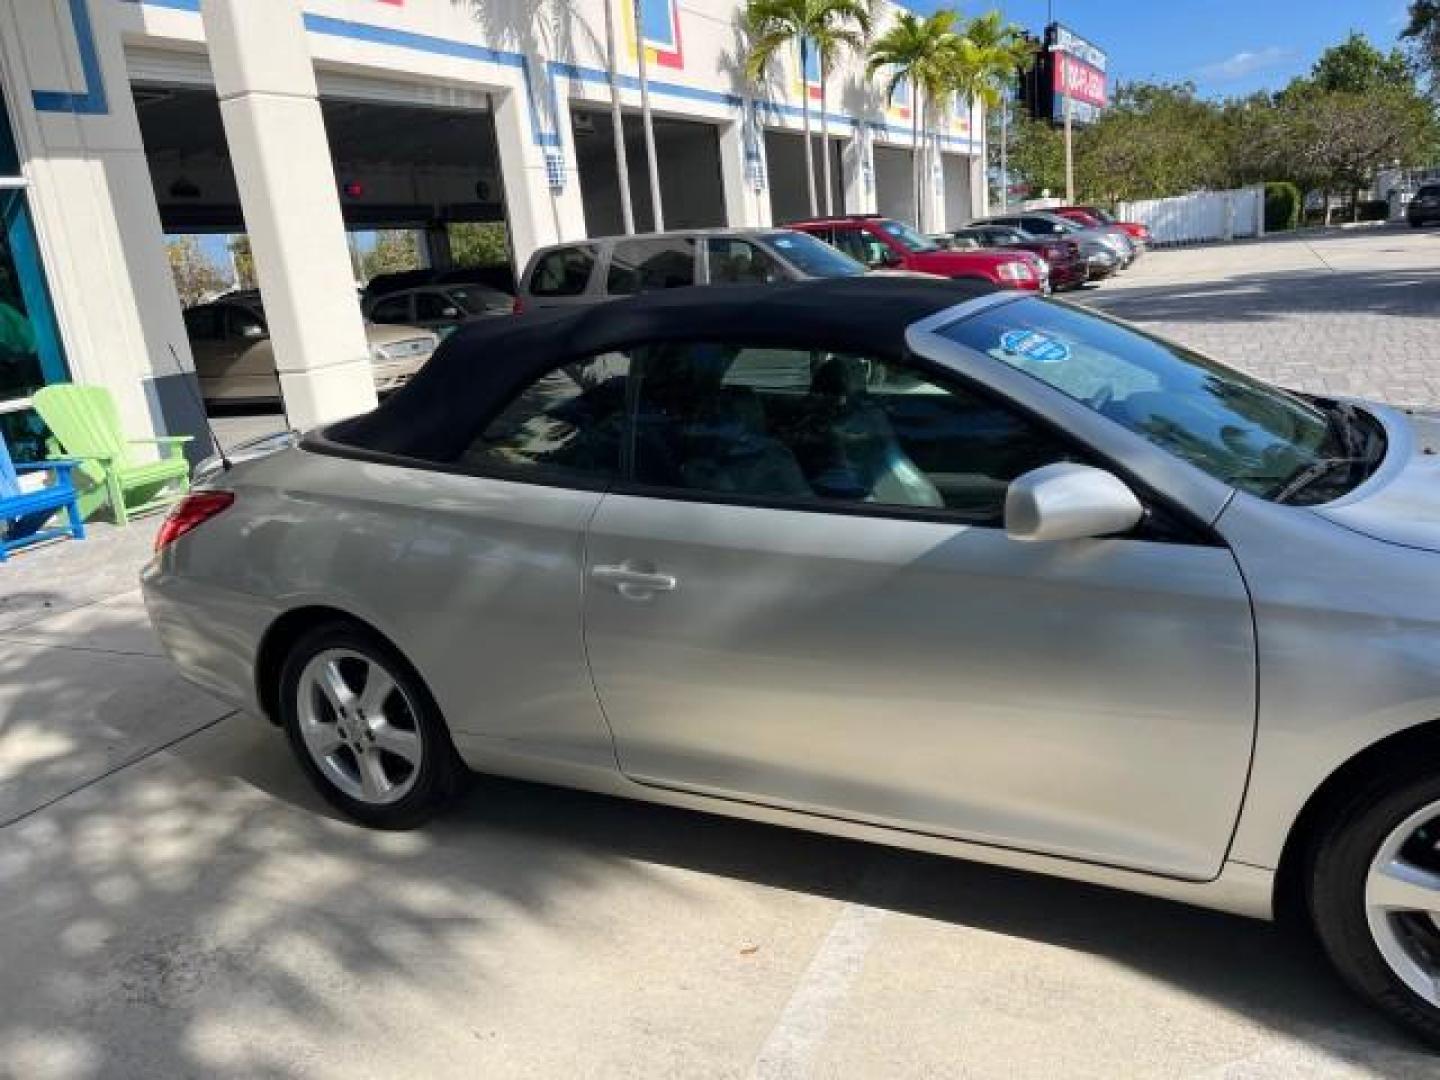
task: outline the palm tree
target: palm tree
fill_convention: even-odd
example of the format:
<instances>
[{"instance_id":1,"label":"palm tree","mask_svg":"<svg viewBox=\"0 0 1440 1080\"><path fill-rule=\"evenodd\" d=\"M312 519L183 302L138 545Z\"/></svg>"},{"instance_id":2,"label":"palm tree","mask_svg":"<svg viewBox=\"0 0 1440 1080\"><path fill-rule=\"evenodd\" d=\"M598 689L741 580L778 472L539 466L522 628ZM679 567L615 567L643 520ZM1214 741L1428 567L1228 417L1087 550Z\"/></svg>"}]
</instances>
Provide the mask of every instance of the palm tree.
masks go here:
<instances>
[{"instance_id":1,"label":"palm tree","mask_svg":"<svg viewBox=\"0 0 1440 1080\"><path fill-rule=\"evenodd\" d=\"M647 51L644 35L644 20L641 0L633 0L633 15L637 48L637 75L641 99L642 124L646 151L652 206L652 230L656 232L665 231L653 122L648 92Z\"/></svg>"},{"instance_id":2,"label":"palm tree","mask_svg":"<svg viewBox=\"0 0 1440 1080\"><path fill-rule=\"evenodd\" d=\"M950 83L954 90L967 104L967 115L973 120L976 103L986 110L1007 108L1007 91L1016 71L1028 66L1033 57L1033 46L1015 25L1005 23L999 11L992 11L970 21L952 44ZM980 125L982 171L988 187L988 157L986 124ZM1002 187L1009 187L1002 166ZM1008 203L1008 189L1001 196ZM1005 148L1002 140L1002 157Z\"/></svg>"},{"instance_id":3,"label":"palm tree","mask_svg":"<svg viewBox=\"0 0 1440 1080\"><path fill-rule=\"evenodd\" d=\"M862 49L870 24L870 13L866 0L748 0L743 23L751 46L744 66L748 80L761 82L768 67L781 50L797 44L801 55L801 93L808 200L811 217L818 215L808 90L806 75L812 50L818 55L820 66L822 140L824 147L825 206L827 214L833 212L833 189L828 141L827 96L827 73L842 48Z\"/></svg>"},{"instance_id":4,"label":"palm tree","mask_svg":"<svg viewBox=\"0 0 1440 1080\"><path fill-rule=\"evenodd\" d=\"M922 116L953 91L954 61L957 34L955 28L957 16L953 10L942 9L925 18L903 11L891 26L870 44L866 75L872 77L883 70L887 72L885 89L887 101L892 101L899 84L907 81L912 91L912 120L913 172L916 226L924 231L923 168L924 151L921 142Z\"/></svg>"},{"instance_id":5,"label":"palm tree","mask_svg":"<svg viewBox=\"0 0 1440 1080\"><path fill-rule=\"evenodd\" d=\"M817 7L815 25L811 38L819 59L821 123L825 212L828 217L833 214L832 154L828 136L828 85L829 73L842 50L862 52L871 30L871 13L867 0L813 0Z\"/></svg>"},{"instance_id":6,"label":"palm tree","mask_svg":"<svg viewBox=\"0 0 1440 1080\"><path fill-rule=\"evenodd\" d=\"M607 69L611 106L612 134L617 168L618 184L624 232L628 235L635 232L633 207L629 183L628 163L620 95L618 84L618 64L613 12L613 0L603 0L605 8L605 26Z\"/></svg>"}]
</instances>

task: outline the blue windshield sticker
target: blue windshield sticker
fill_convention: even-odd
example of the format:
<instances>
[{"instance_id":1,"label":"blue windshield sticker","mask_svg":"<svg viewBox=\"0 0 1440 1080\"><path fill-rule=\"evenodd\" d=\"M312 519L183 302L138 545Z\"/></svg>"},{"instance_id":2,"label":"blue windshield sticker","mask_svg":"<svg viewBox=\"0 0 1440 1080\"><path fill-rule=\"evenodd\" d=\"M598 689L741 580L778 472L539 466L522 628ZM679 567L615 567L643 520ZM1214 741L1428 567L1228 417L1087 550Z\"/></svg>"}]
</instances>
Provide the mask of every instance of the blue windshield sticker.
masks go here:
<instances>
[{"instance_id":1,"label":"blue windshield sticker","mask_svg":"<svg viewBox=\"0 0 1440 1080\"><path fill-rule=\"evenodd\" d=\"M1050 364L1064 362L1071 357L1071 349L1067 344L1040 332L1028 330L1011 330L1001 336L1001 347L1007 352L1040 363Z\"/></svg>"}]
</instances>

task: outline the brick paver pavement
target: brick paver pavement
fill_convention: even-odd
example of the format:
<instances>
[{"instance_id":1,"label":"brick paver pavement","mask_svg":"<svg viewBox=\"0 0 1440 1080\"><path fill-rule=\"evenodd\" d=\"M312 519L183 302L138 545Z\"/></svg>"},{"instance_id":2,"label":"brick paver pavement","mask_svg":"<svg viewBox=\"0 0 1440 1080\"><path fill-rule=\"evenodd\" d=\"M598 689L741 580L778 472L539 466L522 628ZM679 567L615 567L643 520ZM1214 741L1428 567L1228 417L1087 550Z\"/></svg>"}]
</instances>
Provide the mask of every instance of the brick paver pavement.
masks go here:
<instances>
[{"instance_id":1,"label":"brick paver pavement","mask_svg":"<svg viewBox=\"0 0 1440 1080\"><path fill-rule=\"evenodd\" d=\"M1402 405L1440 406L1440 231L1386 226L1194 249L1151 252L1116 280L1069 296L1134 322L1271 381L1305 391L1370 397Z\"/></svg>"}]
</instances>

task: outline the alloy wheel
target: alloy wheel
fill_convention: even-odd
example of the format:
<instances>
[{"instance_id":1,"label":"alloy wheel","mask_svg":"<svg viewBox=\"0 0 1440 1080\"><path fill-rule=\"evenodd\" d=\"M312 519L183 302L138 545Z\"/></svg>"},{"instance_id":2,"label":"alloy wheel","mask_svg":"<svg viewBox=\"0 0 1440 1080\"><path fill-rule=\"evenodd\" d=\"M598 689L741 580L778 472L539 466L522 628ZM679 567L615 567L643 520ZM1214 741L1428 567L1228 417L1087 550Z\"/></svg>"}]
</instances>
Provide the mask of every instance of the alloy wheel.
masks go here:
<instances>
[{"instance_id":1,"label":"alloy wheel","mask_svg":"<svg viewBox=\"0 0 1440 1080\"><path fill-rule=\"evenodd\" d=\"M304 745L325 778L342 793L362 803L381 807L401 800L412 790L420 774L424 746L415 708L391 672L372 657L356 650L333 648L318 652L303 668L296 688L298 725Z\"/></svg>"},{"instance_id":2,"label":"alloy wheel","mask_svg":"<svg viewBox=\"0 0 1440 1080\"><path fill-rule=\"evenodd\" d=\"M1440 1007L1440 802L1434 802L1409 816L1389 833L1372 860L1365 882L1365 911L1371 934L1387 966L1414 992L1431 1005Z\"/></svg>"}]
</instances>

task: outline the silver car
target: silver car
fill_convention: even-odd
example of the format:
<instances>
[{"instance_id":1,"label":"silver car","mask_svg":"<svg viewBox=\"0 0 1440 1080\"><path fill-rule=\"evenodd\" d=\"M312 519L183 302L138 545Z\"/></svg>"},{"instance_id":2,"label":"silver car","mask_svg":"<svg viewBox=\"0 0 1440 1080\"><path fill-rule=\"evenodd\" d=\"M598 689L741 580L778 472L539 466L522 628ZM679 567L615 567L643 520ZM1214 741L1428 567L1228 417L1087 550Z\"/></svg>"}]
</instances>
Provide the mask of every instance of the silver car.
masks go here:
<instances>
[{"instance_id":1,"label":"silver car","mask_svg":"<svg viewBox=\"0 0 1440 1080\"><path fill-rule=\"evenodd\" d=\"M169 517L143 579L150 616L169 655L196 684L282 728L309 778L342 811L378 827L416 826L457 793L468 770L504 774L1024 868L1256 916L1302 911L1346 980L1393 1017L1440 1044L1440 421L1382 406L1287 393L1114 320L1061 303L939 282L894 279L688 290L460 328L412 383L371 413L202 467L195 492Z\"/></svg>"}]
</instances>

